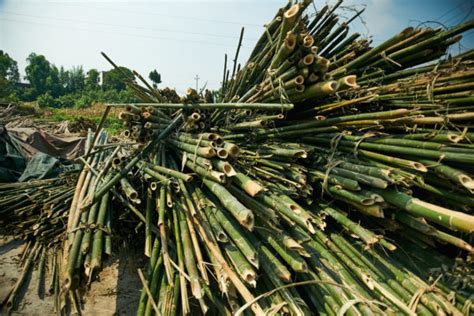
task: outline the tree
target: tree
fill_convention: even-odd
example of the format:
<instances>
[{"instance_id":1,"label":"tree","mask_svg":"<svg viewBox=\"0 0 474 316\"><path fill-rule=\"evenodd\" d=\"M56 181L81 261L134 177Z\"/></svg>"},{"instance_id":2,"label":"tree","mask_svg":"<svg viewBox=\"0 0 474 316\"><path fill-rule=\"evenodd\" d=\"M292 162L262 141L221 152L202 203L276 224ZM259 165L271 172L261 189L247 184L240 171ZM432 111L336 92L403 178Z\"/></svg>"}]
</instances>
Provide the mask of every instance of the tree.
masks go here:
<instances>
[{"instance_id":1,"label":"tree","mask_svg":"<svg viewBox=\"0 0 474 316\"><path fill-rule=\"evenodd\" d=\"M59 76L59 70L55 65L51 65L50 68L49 74L46 81L46 86L47 92L48 92L55 98L59 97L60 96L64 93L64 88L61 84Z\"/></svg>"},{"instance_id":2,"label":"tree","mask_svg":"<svg viewBox=\"0 0 474 316\"><path fill-rule=\"evenodd\" d=\"M46 93L48 89L47 85L47 81L51 70L49 61L42 55L38 55L32 52L27 59L28 64L25 69L26 74L26 78L29 82L31 86L32 93L31 97L35 98L40 95Z\"/></svg>"},{"instance_id":3,"label":"tree","mask_svg":"<svg viewBox=\"0 0 474 316\"><path fill-rule=\"evenodd\" d=\"M156 68L155 70L151 71L149 75L149 79L153 81L153 87L155 87L155 88L162 82L161 79L161 74L157 72Z\"/></svg>"},{"instance_id":4,"label":"tree","mask_svg":"<svg viewBox=\"0 0 474 316\"><path fill-rule=\"evenodd\" d=\"M73 67L70 71L69 82L68 87L68 91L71 93L79 92L84 90L85 84L85 74L81 65L77 67Z\"/></svg>"},{"instance_id":5,"label":"tree","mask_svg":"<svg viewBox=\"0 0 474 316\"><path fill-rule=\"evenodd\" d=\"M132 71L125 67L119 66L121 67L115 68L105 72L103 78L103 86L104 90L113 89L117 91L121 91L125 89L126 86L124 82L128 80L133 82L134 78Z\"/></svg>"},{"instance_id":6,"label":"tree","mask_svg":"<svg viewBox=\"0 0 474 316\"><path fill-rule=\"evenodd\" d=\"M0 97L6 97L13 93L15 89L15 85L19 82L19 75L17 62L13 59L5 52L2 50L0 50Z\"/></svg>"},{"instance_id":7,"label":"tree","mask_svg":"<svg viewBox=\"0 0 474 316\"><path fill-rule=\"evenodd\" d=\"M95 90L99 85L99 72L96 70L98 69L90 69L87 73L87 74L85 82L86 89L91 90Z\"/></svg>"}]
</instances>

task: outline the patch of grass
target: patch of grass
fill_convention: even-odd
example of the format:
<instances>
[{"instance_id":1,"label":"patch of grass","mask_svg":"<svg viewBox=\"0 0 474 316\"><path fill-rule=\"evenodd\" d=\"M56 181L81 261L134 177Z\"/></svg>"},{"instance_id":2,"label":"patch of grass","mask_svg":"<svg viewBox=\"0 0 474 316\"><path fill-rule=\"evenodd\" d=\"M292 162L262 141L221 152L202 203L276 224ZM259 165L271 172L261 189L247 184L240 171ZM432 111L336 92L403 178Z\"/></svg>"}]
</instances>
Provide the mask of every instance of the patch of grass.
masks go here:
<instances>
[{"instance_id":1,"label":"patch of grass","mask_svg":"<svg viewBox=\"0 0 474 316\"><path fill-rule=\"evenodd\" d=\"M47 121L59 122L68 120L73 121L77 120L82 117L88 119L92 121L98 125L102 117L105 107L100 104L96 104L89 108L80 109L66 108L55 109L51 108L43 110L42 114L42 118L49 120ZM123 128L122 122L118 118L119 109L112 108L103 127L111 134L118 134Z\"/></svg>"}]
</instances>

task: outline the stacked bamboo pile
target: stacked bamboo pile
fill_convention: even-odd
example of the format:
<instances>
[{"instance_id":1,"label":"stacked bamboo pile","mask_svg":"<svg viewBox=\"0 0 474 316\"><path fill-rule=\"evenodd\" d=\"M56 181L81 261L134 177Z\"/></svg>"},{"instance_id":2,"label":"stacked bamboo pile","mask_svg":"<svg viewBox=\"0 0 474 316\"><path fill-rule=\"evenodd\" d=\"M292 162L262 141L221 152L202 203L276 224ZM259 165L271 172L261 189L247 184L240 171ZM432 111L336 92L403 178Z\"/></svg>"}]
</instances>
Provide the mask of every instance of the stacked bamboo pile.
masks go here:
<instances>
[{"instance_id":1,"label":"stacked bamboo pile","mask_svg":"<svg viewBox=\"0 0 474 316\"><path fill-rule=\"evenodd\" d=\"M62 175L58 178L0 185L1 198L0 204L1 225L15 238L27 241L23 248L19 262L21 273L14 286L5 300L5 308L10 311L14 308L19 299L19 293L27 281L31 270L37 265L38 275L38 285L37 292L41 298L46 292L58 299L60 293L59 276L59 261L65 230L65 223L68 218L69 206L73 197L74 189L77 178L77 173L71 173ZM49 276L48 286L46 286L46 265L51 268ZM47 264L48 260L52 263Z\"/></svg>"},{"instance_id":2,"label":"stacked bamboo pile","mask_svg":"<svg viewBox=\"0 0 474 316\"><path fill-rule=\"evenodd\" d=\"M69 207L59 282L61 286L61 308L74 294L100 270L101 260L91 265L96 255L89 225L99 226L98 256L109 253L107 218L133 219L136 233L143 237L144 254L149 258L147 269L139 272L143 284L137 314L144 315L270 313L304 315L374 314L471 315L474 286L469 282L473 252L474 165L472 93L473 51L438 61L450 45L460 40L460 34L474 27L473 20L450 29L408 28L377 47L349 32L349 24L363 12L340 24L336 11L342 0L332 7L326 6L312 16L304 15L310 0L283 7L269 24L244 66L237 65L238 48L231 71L224 67L223 83L216 103L190 89L180 103L165 103L164 96L135 72L136 80L124 79L144 103L124 105L120 117L128 129L127 136L143 144L109 145L105 134L96 133ZM436 60L433 64L412 67Z\"/></svg>"}]
</instances>

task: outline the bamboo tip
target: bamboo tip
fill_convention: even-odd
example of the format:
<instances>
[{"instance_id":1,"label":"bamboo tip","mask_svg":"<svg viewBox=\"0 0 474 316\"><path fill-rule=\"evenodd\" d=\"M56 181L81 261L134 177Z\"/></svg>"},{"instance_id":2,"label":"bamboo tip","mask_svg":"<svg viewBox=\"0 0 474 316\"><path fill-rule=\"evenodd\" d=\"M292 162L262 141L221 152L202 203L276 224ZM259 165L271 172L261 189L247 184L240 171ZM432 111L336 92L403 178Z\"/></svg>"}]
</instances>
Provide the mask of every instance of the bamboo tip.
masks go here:
<instances>
[{"instance_id":1,"label":"bamboo tip","mask_svg":"<svg viewBox=\"0 0 474 316\"><path fill-rule=\"evenodd\" d=\"M303 64L307 66L311 65L314 62L315 58L314 54L310 53L312 54L306 54L308 55L304 56L303 60Z\"/></svg>"},{"instance_id":2,"label":"bamboo tip","mask_svg":"<svg viewBox=\"0 0 474 316\"><path fill-rule=\"evenodd\" d=\"M356 75L351 75L344 77L344 80L346 84L352 87L357 87L357 84L356 79L357 79Z\"/></svg>"},{"instance_id":3,"label":"bamboo tip","mask_svg":"<svg viewBox=\"0 0 474 316\"><path fill-rule=\"evenodd\" d=\"M216 152L213 148L209 147L205 148L204 147L204 152L205 156L210 157L214 157L216 156Z\"/></svg>"},{"instance_id":4,"label":"bamboo tip","mask_svg":"<svg viewBox=\"0 0 474 316\"><path fill-rule=\"evenodd\" d=\"M330 64L330 60L323 57L318 57L318 63L321 67L326 68L328 68Z\"/></svg>"},{"instance_id":5,"label":"bamboo tip","mask_svg":"<svg viewBox=\"0 0 474 316\"><path fill-rule=\"evenodd\" d=\"M180 192L180 190L179 183L175 181L171 181L170 185L173 189L176 192Z\"/></svg>"},{"instance_id":6,"label":"bamboo tip","mask_svg":"<svg viewBox=\"0 0 474 316\"><path fill-rule=\"evenodd\" d=\"M300 250L304 249L299 243L292 239L289 239L285 241L285 245L288 249L295 250Z\"/></svg>"},{"instance_id":7,"label":"bamboo tip","mask_svg":"<svg viewBox=\"0 0 474 316\"><path fill-rule=\"evenodd\" d=\"M474 189L474 180L468 176L466 175L460 175L459 178L460 183L465 187L471 190Z\"/></svg>"},{"instance_id":8,"label":"bamboo tip","mask_svg":"<svg viewBox=\"0 0 474 316\"><path fill-rule=\"evenodd\" d=\"M314 43L314 38L310 35L306 35L303 40L303 46L306 47L312 47L312 46Z\"/></svg>"},{"instance_id":9,"label":"bamboo tip","mask_svg":"<svg viewBox=\"0 0 474 316\"><path fill-rule=\"evenodd\" d=\"M319 76L314 73L311 73L308 78L308 81L311 83L315 82L319 80Z\"/></svg>"},{"instance_id":10,"label":"bamboo tip","mask_svg":"<svg viewBox=\"0 0 474 316\"><path fill-rule=\"evenodd\" d=\"M238 156L240 152L240 148L236 145L235 144L227 143L225 147L231 157L236 157Z\"/></svg>"},{"instance_id":11,"label":"bamboo tip","mask_svg":"<svg viewBox=\"0 0 474 316\"><path fill-rule=\"evenodd\" d=\"M228 158L229 154L227 150L223 148L218 148L217 151L217 155L220 159L224 159Z\"/></svg>"},{"instance_id":12,"label":"bamboo tip","mask_svg":"<svg viewBox=\"0 0 474 316\"><path fill-rule=\"evenodd\" d=\"M219 136L217 137L213 140L216 146L219 146L223 144L224 140Z\"/></svg>"},{"instance_id":13,"label":"bamboo tip","mask_svg":"<svg viewBox=\"0 0 474 316\"><path fill-rule=\"evenodd\" d=\"M121 160L119 157L115 157L112 161L112 164L116 166L120 165L122 161Z\"/></svg>"},{"instance_id":14,"label":"bamboo tip","mask_svg":"<svg viewBox=\"0 0 474 316\"><path fill-rule=\"evenodd\" d=\"M220 174L217 176L220 183L222 184L226 184L227 182L227 180L225 174Z\"/></svg>"},{"instance_id":15,"label":"bamboo tip","mask_svg":"<svg viewBox=\"0 0 474 316\"><path fill-rule=\"evenodd\" d=\"M292 31L288 32L286 37L285 40L285 45L287 49L292 50L295 48L296 44L296 38Z\"/></svg>"},{"instance_id":16,"label":"bamboo tip","mask_svg":"<svg viewBox=\"0 0 474 316\"><path fill-rule=\"evenodd\" d=\"M361 204L363 205L370 206L368 205L373 205L375 203L374 199L370 198L364 198L361 200Z\"/></svg>"},{"instance_id":17,"label":"bamboo tip","mask_svg":"<svg viewBox=\"0 0 474 316\"><path fill-rule=\"evenodd\" d=\"M414 30L414 28L412 27L408 27L404 29L401 33L403 36L407 36L412 34Z\"/></svg>"},{"instance_id":18,"label":"bamboo tip","mask_svg":"<svg viewBox=\"0 0 474 316\"><path fill-rule=\"evenodd\" d=\"M196 121L200 120L201 116L199 113L195 112L194 111L191 115L191 118L195 121Z\"/></svg>"},{"instance_id":19,"label":"bamboo tip","mask_svg":"<svg viewBox=\"0 0 474 316\"><path fill-rule=\"evenodd\" d=\"M317 115L313 118L316 120L324 120L327 118L325 116L321 115Z\"/></svg>"},{"instance_id":20,"label":"bamboo tip","mask_svg":"<svg viewBox=\"0 0 474 316\"><path fill-rule=\"evenodd\" d=\"M150 188L152 191L156 191L157 187L158 189L158 184L155 182L151 182L150 184Z\"/></svg>"},{"instance_id":21,"label":"bamboo tip","mask_svg":"<svg viewBox=\"0 0 474 316\"><path fill-rule=\"evenodd\" d=\"M248 209L246 213L243 217L240 222L247 230L252 231L253 231L254 225L254 218L253 213L249 210Z\"/></svg>"},{"instance_id":22,"label":"bamboo tip","mask_svg":"<svg viewBox=\"0 0 474 316\"><path fill-rule=\"evenodd\" d=\"M218 232L216 236L217 240L222 243L226 243L228 242L228 238L226 234L222 232Z\"/></svg>"},{"instance_id":23,"label":"bamboo tip","mask_svg":"<svg viewBox=\"0 0 474 316\"><path fill-rule=\"evenodd\" d=\"M256 287L256 276L254 271L247 269L245 270L244 270L242 274L245 281L254 288Z\"/></svg>"},{"instance_id":24,"label":"bamboo tip","mask_svg":"<svg viewBox=\"0 0 474 316\"><path fill-rule=\"evenodd\" d=\"M225 163L223 166L223 171L226 175L228 177L235 176L236 174L235 170L233 168L229 163Z\"/></svg>"},{"instance_id":25,"label":"bamboo tip","mask_svg":"<svg viewBox=\"0 0 474 316\"><path fill-rule=\"evenodd\" d=\"M287 10L284 14L284 18L286 19L290 19L295 17L298 13L300 8L300 6L299 4L295 4Z\"/></svg>"},{"instance_id":26,"label":"bamboo tip","mask_svg":"<svg viewBox=\"0 0 474 316\"><path fill-rule=\"evenodd\" d=\"M298 75L295 79L295 83L298 85L302 85L304 82L304 76L302 75Z\"/></svg>"},{"instance_id":27,"label":"bamboo tip","mask_svg":"<svg viewBox=\"0 0 474 316\"><path fill-rule=\"evenodd\" d=\"M290 204L289 206L292 211L296 214L301 214L302 210L300 208L293 204Z\"/></svg>"},{"instance_id":28,"label":"bamboo tip","mask_svg":"<svg viewBox=\"0 0 474 316\"><path fill-rule=\"evenodd\" d=\"M305 86L303 85L297 85L295 88L296 91L300 93L304 92L305 88Z\"/></svg>"},{"instance_id":29,"label":"bamboo tip","mask_svg":"<svg viewBox=\"0 0 474 316\"><path fill-rule=\"evenodd\" d=\"M323 84L322 88L322 92L323 91L328 94L336 91L338 87L338 83L336 81L332 81L332 80Z\"/></svg>"},{"instance_id":30,"label":"bamboo tip","mask_svg":"<svg viewBox=\"0 0 474 316\"><path fill-rule=\"evenodd\" d=\"M220 136L214 133L209 133L206 135L207 136L202 138L207 138L207 140L212 141L214 141Z\"/></svg>"},{"instance_id":31,"label":"bamboo tip","mask_svg":"<svg viewBox=\"0 0 474 316\"><path fill-rule=\"evenodd\" d=\"M278 120L284 119L286 117L282 114L278 114L277 117Z\"/></svg>"},{"instance_id":32,"label":"bamboo tip","mask_svg":"<svg viewBox=\"0 0 474 316\"><path fill-rule=\"evenodd\" d=\"M427 172L428 170L426 166L421 163L417 162L413 162L413 167L417 170L423 172Z\"/></svg>"}]
</instances>

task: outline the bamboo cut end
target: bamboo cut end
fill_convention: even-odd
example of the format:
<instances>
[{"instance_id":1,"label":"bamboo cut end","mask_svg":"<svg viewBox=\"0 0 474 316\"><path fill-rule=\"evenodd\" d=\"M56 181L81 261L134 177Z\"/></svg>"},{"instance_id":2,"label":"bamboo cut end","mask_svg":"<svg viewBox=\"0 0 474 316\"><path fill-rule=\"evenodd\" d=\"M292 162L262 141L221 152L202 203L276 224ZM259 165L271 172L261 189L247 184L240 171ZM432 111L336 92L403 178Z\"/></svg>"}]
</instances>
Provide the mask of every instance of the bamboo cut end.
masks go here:
<instances>
[{"instance_id":1,"label":"bamboo cut end","mask_svg":"<svg viewBox=\"0 0 474 316\"><path fill-rule=\"evenodd\" d=\"M285 19L289 19L290 20L296 17L299 11L300 7L300 5L299 4L295 4L287 10L283 15Z\"/></svg>"}]
</instances>

